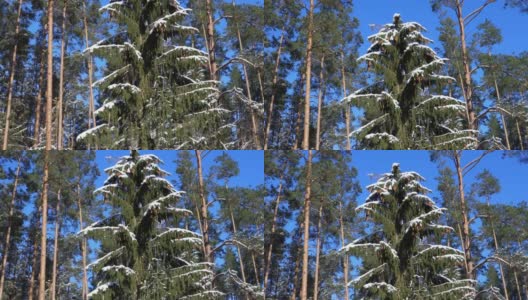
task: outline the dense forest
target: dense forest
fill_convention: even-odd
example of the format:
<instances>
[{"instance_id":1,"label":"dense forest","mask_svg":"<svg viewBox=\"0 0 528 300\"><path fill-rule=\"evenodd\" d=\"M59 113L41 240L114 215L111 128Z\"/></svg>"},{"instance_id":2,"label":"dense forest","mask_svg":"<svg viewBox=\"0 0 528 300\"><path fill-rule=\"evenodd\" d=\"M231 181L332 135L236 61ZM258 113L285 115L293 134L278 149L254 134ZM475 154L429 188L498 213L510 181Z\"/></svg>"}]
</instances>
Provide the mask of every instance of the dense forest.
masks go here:
<instances>
[{"instance_id":1,"label":"dense forest","mask_svg":"<svg viewBox=\"0 0 528 300\"><path fill-rule=\"evenodd\" d=\"M238 161L233 153L193 151L163 151L163 156L172 158L175 169L168 172L160 158L153 154L134 151L118 157L112 152L57 151L20 151L2 153L0 157L0 259L0 299L264 299L261 279L264 223L263 214L263 187L261 183L257 185L238 184L240 176L249 176L240 172ZM252 159L259 163L262 175L262 154L254 153ZM47 181L41 179L44 172L48 174ZM44 161L51 163L46 171ZM104 169L105 162L111 166Z\"/></svg>"},{"instance_id":2,"label":"dense forest","mask_svg":"<svg viewBox=\"0 0 528 300\"><path fill-rule=\"evenodd\" d=\"M528 5L526 1L508 1L484 0L480 1L430 0L430 10L436 13L440 26L426 30L420 23L426 19L412 19L395 11L393 18L386 16L385 25L371 24L376 11L359 11L353 7L356 1L328 1L324 0L270 1L267 12L271 21L266 24L271 52L266 52L264 66L274 66L271 78L273 95L265 101L266 123L264 149L271 149L478 149L526 149L527 106L525 97L527 78L527 58L526 47L515 53L495 52L502 41L501 25L480 16L484 12L507 10L509 14L520 14L527 17ZM385 1L370 1L374 10L383 5ZM428 35L436 29L439 39L433 42ZM397 4L403 7L416 5L411 1L402 1ZM369 24L371 32L360 31L360 24ZM364 45L369 47L365 50L359 50Z\"/></svg>"},{"instance_id":3,"label":"dense forest","mask_svg":"<svg viewBox=\"0 0 528 300\"><path fill-rule=\"evenodd\" d=\"M526 100L528 55L525 49L507 52L500 50L503 42L502 25L481 15L500 11L528 18L528 4L519 0L429 0L428 10L438 18L438 27L426 29L419 20L395 12L385 20L386 25L372 24L368 12L355 10L354 1L302 0L227 1L222 0L181 1L107 0L6 0L0 9L0 115L3 149L38 149L302 149L526 149L528 114ZM369 23L371 33L359 28ZM431 38L432 30L439 37L435 42Z\"/></svg>"},{"instance_id":4,"label":"dense forest","mask_svg":"<svg viewBox=\"0 0 528 300\"><path fill-rule=\"evenodd\" d=\"M409 151L404 152L356 151L283 151L274 150L265 153L266 225L264 255L264 283L267 298L278 299L527 299L528 295L528 205L525 192L516 193L521 181L510 179L504 175L515 169L520 178L526 177L526 153L504 153L485 151ZM489 165L507 164L511 170L500 168L500 178ZM420 168L420 172L407 169L411 164ZM435 178L423 178L422 170ZM509 190L502 190L502 186L507 186Z\"/></svg>"},{"instance_id":5,"label":"dense forest","mask_svg":"<svg viewBox=\"0 0 528 300\"><path fill-rule=\"evenodd\" d=\"M68 0L64 1L22 0L4 1L0 9L0 114L2 137L2 149L24 148L67 149L127 149L132 148L157 149L261 149L264 93L262 54L264 43L262 5L208 0L180 2L176 0L146 1Z\"/></svg>"}]
</instances>

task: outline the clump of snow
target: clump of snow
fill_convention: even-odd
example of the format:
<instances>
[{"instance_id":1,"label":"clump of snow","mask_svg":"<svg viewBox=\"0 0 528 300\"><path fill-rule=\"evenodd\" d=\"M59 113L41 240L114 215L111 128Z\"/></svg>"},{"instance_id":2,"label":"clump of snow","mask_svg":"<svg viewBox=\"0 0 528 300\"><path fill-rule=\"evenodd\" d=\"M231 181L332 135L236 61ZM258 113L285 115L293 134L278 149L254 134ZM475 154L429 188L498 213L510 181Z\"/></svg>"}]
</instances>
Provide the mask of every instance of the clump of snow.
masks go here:
<instances>
[{"instance_id":1,"label":"clump of snow","mask_svg":"<svg viewBox=\"0 0 528 300\"><path fill-rule=\"evenodd\" d=\"M369 140L372 139L382 139L387 141L391 144L394 144L399 142L399 139L393 135L392 135L388 133L384 132L382 133L372 133L365 136L365 139Z\"/></svg>"},{"instance_id":2,"label":"clump of snow","mask_svg":"<svg viewBox=\"0 0 528 300\"><path fill-rule=\"evenodd\" d=\"M114 271L118 272L122 272L126 275L128 276L135 275L136 273L135 271L130 268L123 265L113 265L111 266L106 266L102 268L102 271L105 272Z\"/></svg>"},{"instance_id":3,"label":"clump of snow","mask_svg":"<svg viewBox=\"0 0 528 300\"><path fill-rule=\"evenodd\" d=\"M103 284L97 286L97 288L88 294L88 298L90 298L97 295L101 293L103 293L107 290L112 286L116 284L117 283L112 282L111 283L107 283Z\"/></svg>"},{"instance_id":4,"label":"clump of snow","mask_svg":"<svg viewBox=\"0 0 528 300\"><path fill-rule=\"evenodd\" d=\"M113 84L107 87L107 89L111 90L118 89L127 89L132 93L136 94L141 92L141 89L138 87L129 83L119 83L117 84Z\"/></svg>"},{"instance_id":5,"label":"clump of snow","mask_svg":"<svg viewBox=\"0 0 528 300\"><path fill-rule=\"evenodd\" d=\"M389 284L384 282L377 282L373 283L368 283L363 286L364 289L376 288L377 289L382 289L389 293L393 293L397 292L397 288L392 285Z\"/></svg>"}]
</instances>

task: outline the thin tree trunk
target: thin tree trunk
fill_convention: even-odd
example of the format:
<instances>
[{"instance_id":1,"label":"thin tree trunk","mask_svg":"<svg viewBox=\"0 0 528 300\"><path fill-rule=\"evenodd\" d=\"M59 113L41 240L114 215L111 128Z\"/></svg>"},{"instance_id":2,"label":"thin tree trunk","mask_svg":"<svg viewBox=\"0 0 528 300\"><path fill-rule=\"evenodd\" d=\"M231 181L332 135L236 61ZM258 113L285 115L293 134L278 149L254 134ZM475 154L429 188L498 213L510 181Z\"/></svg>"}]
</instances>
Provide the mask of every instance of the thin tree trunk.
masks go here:
<instances>
[{"instance_id":1,"label":"thin tree trunk","mask_svg":"<svg viewBox=\"0 0 528 300\"><path fill-rule=\"evenodd\" d=\"M256 282L259 287L260 285L259 276L258 267L256 262L255 255L254 253L251 253L252 260L255 276Z\"/></svg>"},{"instance_id":2,"label":"thin tree trunk","mask_svg":"<svg viewBox=\"0 0 528 300\"><path fill-rule=\"evenodd\" d=\"M308 32L306 52L306 68L305 72L306 82L305 98L304 107L303 142L302 147L303 150L309 150L309 140L310 118L310 113L311 75L311 63L312 49L313 27L314 1L315 0L310 0L310 6L308 16Z\"/></svg>"},{"instance_id":3,"label":"thin tree trunk","mask_svg":"<svg viewBox=\"0 0 528 300\"><path fill-rule=\"evenodd\" d=\"M524 148L523 141L520 128L518 120L516 120L516 124L517 132L519 140L521 151L524 151Z\"/></svg>"},{"instance_id":4,"label":"thin tree trunk","mask_svg":"<svg viewBox=\"0 0 528 300\"><path fill-rule=\"evenodd\" d=\"M319 281L319 264L320 260L321 244L321 240L322 218L322 211L323 207L321 202L319 209L318 216L317 234L316 247L316 260L315 265L314 282L313 299L316 300L318 299Z\"/></svg>"},{"instance_id":5,"label":"thin tree trunk","mask_svg":"<svg viewBox=\"0 0 528 300\"><path fill-rule=\"evenodd\" d=\"M505 295L506 300L510 299L509 298L509 295L506 282L505 275L502 262L500 263L499 263L501 278ZM494 241L495 250L498 251L499 249L496 233L494 227L493 221L490 218L490 223L492 231L492 233ZM488 196L487 201L487 205L489 209L490 207L490 200Z\"/></svg>"},{"instance_id":6,"label":"thin tree trunk","mask_svg":"<svg viewBox=\"0 0 528 300\"><path fill-rule=\"evenodd\" d=\"M88 124L88 128L96 127L96 121L94 111L95 111L94 106L95 108L93 90L92 84L93 86L93 63L91 53L89 50L87 53L88 80L89 82L89 101ZM84 33L85 45L87 49L89 47L88 30L87 14L86 5L86 0L83 0L83 15Z\"/></svg>"},{"instance_id":7,"label":"thin tree trunk","mask_svg":"<svg viewBox=\"0 0 528 300\"><path fill-rule=\"evenodd\" d=\"M83 270L82 293L82 298L83 300L87 300L88 288L88 282L86 266L87 264L86 241L85 237L83 236L81 241L82 263ZM81 200L80 191L80 184L77 184L77 201L79 212L79 226L81 232L84 228L83 221L82 204Z\"/></svg>"},{"instance_id":8,"label":"thin tree trunk","mask_svg":"<svg viewBox=\"0 0 528 300\"><path fill-rule=\"evenodd\" d=\"M464 253L467 266L466 270L468 279L474 279L473 268L473 263L471 259L471 240L469 232L469 223L464 193L464 189L462 169L459 152L455 150L453 153L454 157L453 157L456 169L457 169L458 187L460 196L462 219L462 240L464 247Z\"/></svg>"},{"instance_id":9,"label":"thin tree trunk","mask_svg":"<svg viewBox=\"0 0 528 300\"><path fill-rule=\"evenodd\" d=\"M10 239L12 227L12 218L13 218L16 199L17 189L21 162L19 157L17 164L17 168L11 197L11 201L9 211L7 232L6 232L4 245L3 249L3 253L2 264L0 268L0 299L2 299L4 286L6 269L10 246Z\"/></svg>"},{"instance_id":10,"label":"thin tree trunk","mask_svg":"<svg viewBox=\"0 0 528 300\"><path fill-rule=\"evenodd\" d=\"M302 279L301 291L300 298L302 300L307 300L308 292L308 271L309 267L308 263L309 253L308 254L309 246L309 238L310 216L311 195L311 191L312 159L312 150L308 150L307 173L306 177L306 181L304 211L304 229L303 252Z\"/></svg>"},{"instance_id":11,"label":"thin tree trunk","mask_svg":"<svg viewBox=\"0 0 528 300\"><path fill-rule=\"evenodd\" d=\"M61 47L60 67L59 86L59 93L57 105L57 149L62 151L63 147L63 111L64 75L64 58L66 51L66 20L67 0L64 0L62 16L63 18L62 26Z\"/></svg>"},{"instance_id":12,"label":"thin tree trunk","mask_svg":"<svg viewBox=\"0 0 528 300\"><path fill-rule=\"evenodd\" d=\"M460 31L460 35L462 50L462 59L464 70L464 80L465 92L464 94L466 102L466 106L468 114L468 121L469 129L478 130L477 122L473 106L472 97L473 89L471 79L471 73L468 52L466 44L465 23L463 14L462 9L463 1L456 0L456 13L458 21Z\"/></svg>"},{"instance_id":13,"label":"thin tree trunk","mask_svg":"<svg viewBox=\"0 0 528 300\"><path fill-rule=\"evenodd\" d=\"M58 241L60 237L60 207L61 195L61 191L59 188L57 196L57 202L55 211L56 211L55 225L54 248L53 258L52 279L50 292L51 296L51 300L55 300L56 296L56 284L57 276L58 254L59 251L58 246Z\"/></svg>"},{"instance_id":14,"label":"thin tree trunk","mask_svg":"<svg viewBox=\"0 0 528 300\"><path fill-rule=\"evenodd\" d=\"M283 175L280 176L279 183L278 192L275 203L276 202L274 211L274 215L272 220L271 231L270 236L273 236L276 230L276 222L280 203L282 188L283 185L282 182ZM272 252L273 246L273 244L270 240L270 242L266 256L265 274L264 277L264 289L266 290L269 275L271 267Z\"/></svg>"},{"instance_id":15,"label":"thin tree trunk","mask_svg":"<svg viewBox=\"0 0 528 300\"><path fill-rule=\"evenodd\" d=\"M509 139L509 135L506 122L505 120L504 113L501 111L500 110L501 120L503 125L503 129L505 137L507 149L511 151L511 147ZM497 100L497 104L500 104L501 100L501 99L496 78L494 77L494 82Z\"/></svg>"},{"instance_id":16,"label":"thin tree trunk","mask_svg":"<svg viewBox=\"0 0 528 300\"><path fill-rule=\"evenodd\" d=\"M257 121L254 110L250 105L249 109L251 120L253 141L257 150L261 150L262 149L259 138L258 133L258 126ZM251 90L250 85L249 78L246 65L244 62L242 65L245 79L246 91L249 101L252 102ZM235 24L240 53L242 53L244 49L240 31L236 20L236 16L232 16ZM232 3L234 13L236 12L235 5L235 1L233 0Z\"/></svg>"},{"instance_id":17,"label":"thin tree trunk","mask_svg":"<svg viewBox=\"0 0 528 300\"><path fill-rule=\"evenodd\" d=\"M299 281L298 279L300 271L301 261L302 257L300 254L302 253L300 245L297 252L295 265L293 283L294 285L290 300L295 300L297 294ZM301 223L301 225L299 229L299 235L298 239L299 245L301 239L302 233L304 230L304 223Z\"/></svg>"},{"instance_id":18,"label":"thin tree trunk","mask_svg":"<svg viewBox=\"0 0 528 300\"><path fill-rule=\"evenodd\" d=\"M242 279L244 283L248 282L246 281L245 270L243 260L241 253L240 246L237 244L236 246L239 260L239 264L241 271ZM234 216L230 205L228 201L225 202L228 202L228 209L229 211L232 224L232 228L234 236L236 236L237 232ZM227 191L227 184L226 186L226 193Z\"/></svg>"},{"instance_id":19,"label":"thin tree trunk","mask_svg":"<svg viewBox=\"0 0 528 300\"><path fill-rule=\"evenodd\" d=\"M521 300L522 300L521 289L521 287L519 283L517 272L518 271L514 270L514 276L516 284L516 287L518 295L518 299Z\"/></svg>"},{"instance_id":20,"label":"thin tree trunk","mask_svg":"<svg viewBox=\"0 0 528 300\"><path fill-rule=\"evenodd\" d=\"M13 89L14 78L16 69L16 61L18 45L18 36L20 29L20 20L22 9L23 0L19 0L18 5L17 17L15 31L15 42L12 55L10 73L8 85L7 103L5 121L2 150L7 150L9 129L10 125L10 120L11 108ZM2 294L0 289L0 300Z\"/></svg>"},{"instance_id":21,"label":"thin tree trunk","mask_svg":"<svg viewBox=\"0 0 528 300\"><path fill-rule=\"evenodd\" d=\"M33 300L35 284L35 279L37 275L37 267L38 247L38 235L36 234L35 233L33 254L32 261L32 270L30 279L29 284L28 300ZM39 208L39 213L41 210L41 208Z\"/></svg>"},{"instance_id":22,"label":"thin tree trunk","mask_svg":"<svg viewBox=\"0 0 528 300\"><path fill-rule=\"evenodd\" d=\"M211 0L206 0L207 27L206 36L208 47L210 67L210 72L211 80L217 80L217 66L215 52L215 43L214 22L213 9Z\"/></svg>"},{"instance_id":23,"label":"thin tree trunk","mask_svg":"<svg viewBox=\"0 0 528 300\"><path fill-rule=\"evenodd\" d=\"M197 167L199 183L199 193L201 201L201 211L200 213L202 222L203 222L202 226L202 230L204 243L204 247L206 259L207 262L212 263L214 260L212 256L212 251L209 238L208 208L208 204L205 195L204 185L202 171L202 159L200 150L195 150L195 152L197 163Z\"/></svg>"},{"instance_id":24,"label":"thin tree trunk","mask_svg":"<svg viewBox=\"0 0 528 300\"><path fill-rule=\"evenodd\" d=\"M302 142L301 139L301 128L303 105L302 101L297 102L297 115L295 129L295 139L293 147L293 150L297 150ZM305 74L304 72L301 76L301 87L304 83L305 79Z\"/></svg>"},{"instance_id":25,"label":"thin tree trunk","mask_svg":"<svg viewBox=\"0 0 528 300\"><path fill-rule=\"evenodd\" d=\"M345 106L346 112L345 110L345 114L346 142L346 150L351 151L350 132L351 115L350 110L350 104L346 103ZM347 96L346 79L345 67L344 50L341 54L342 58L341 72L342 78L342 82L343 98ZM346 299L348 299L348 290L346 294Z\"/></svg>"},{"instance_id":26,"label":"thin tree trunk","mask_svg":"<svg viewBox=\"0 0 528 300\"><path fill-rule=\"evenodd\" d=\"M44 53L42 53L41 56L41 60L39 80L39 89L38 94L36 100L35 119L34 132L34 142L33 147L36 148L40 143L40 128L41 122L40 117L42 102L43 87L44 77L44 65L45 67L44 58ZM47 24L45 26L47 29Z\"/></svg>"},{"instance_id":27,"label":"thin tree trunk","mask_svg":"<svg viewBox=\"0 0 528 300\"><path fill-rule=\"evenodd\" d=\"M54 1L50 0L48 2L48 41L47 64L47 79L46 102L46 150L51 150L52 140L51 131L52 133L52 117L53 83L53 13ZM43 289L44 285L39 288ZM43 297L43 294L38 296Z\"/></svg>"},{"instance_id":28,"label":"thin tree trunk","mask_svg":"<svg viewBox=\"0 0 528 300\"><path fill-rule=\"evenodd\" d=\"M266 127L264 139L264 150L268 149L269 138L271 125L273 114L273 109L275 100L276 86L278 79L278 74L283 43L284 35L284 28L281 29L281 34L279 42L279 47L277 52L277 56L275 61L275 65L272 82L272 92L269 104L268 111ZM266 278L264 283L266 285Z\"/></svg>"},{"instance_id":29,"label":"thin tree trunk","mask_svg":"<svg viewBox=\"0 0 528 300\"><path fill-rule=\"evenodd\" d=\"M464 240L462 232L460 225L461 224L457 222L457 228L460 241L462 247L464 252L465 252L465 247ZM464 260L464 266L467 271L468 268L468 262L465 258Z\"/></svg>"},{"instance_id":30,"label":"thin tree trunk","mask_svg":"<svg viewBox=\"0 0 528 300\"><path fill-rule=\"evenodd\" d=\"M321 59L321 68L319 76L320 81L320 85L318 95L318 107L317 118L316 139L316 150L319 150L320 146L321 123L321 114L323 102L323 97L324 75L324 64L325 56L323 55Z\"/></svg>"},{"instance_id":31,"label":"thin tree trunk","mask_svg":"<svg viewBox=\"0 0 528 300\"><path fill-rule=\"evenodd\" d=\"M343 261L343 276L345 292L345 299L343 300L349 300L348 278L349 268L349 259L348 255L345 255ZM342 201L340 201L339 206L339 214L340 232L341 246L344 247L345 245L344 227L343 216L343 205Z\"/></svg>"}]
</instances>

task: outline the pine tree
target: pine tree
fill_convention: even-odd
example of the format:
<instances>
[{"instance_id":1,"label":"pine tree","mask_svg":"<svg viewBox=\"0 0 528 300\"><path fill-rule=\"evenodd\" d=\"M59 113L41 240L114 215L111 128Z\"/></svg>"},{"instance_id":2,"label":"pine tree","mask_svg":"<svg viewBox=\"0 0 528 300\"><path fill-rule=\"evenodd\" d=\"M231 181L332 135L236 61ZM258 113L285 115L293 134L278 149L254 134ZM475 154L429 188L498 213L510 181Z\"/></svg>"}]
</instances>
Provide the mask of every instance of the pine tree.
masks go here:
<instances>
[{"instance_id":1,"label":"pine tree","mask_svg":"<svg viewBox=\"0 0 528 300\"><path fill-rule=\"evenodd\" d=\"M168 0L144 3L139 0L128 1L113 1L100 9L109 13L121 30L117 30L115 34L104 39L86 49L85 53L102 55L106 59L110 73L93 84L97 88L105 99L100 108L93 113L101 120L99 125L84 132L77 137L78 141L104 148L198 148L208 148L221 147L221 139L228 139L230 126L224 126L224 114L229 112L218 105L219 93L216 80L206 80L203 67L208 61L207 53L195 48L189 44L189 38L198 33L197 29L183 24L190 11L182 7L178 1Z\"/></svg>"},{"instance_id":2,"label":"pine tree","mask_svg":"<svg viewBox=\"0 0 528 300\"><path fill-rule=\"evenodd\" d=\"M186 217L193 215L191 211L173 206L178 201L183 192L177 191L164 177L168 174L160 168L160 159L153 155L141 155L136 151L132 151L130 155L121 158L116 165L107 169L108 178L103 186L94 192L102 194L106 201L113 205L115 214L83 229L81 233L101 240L103 251L100 258L89 265L95 275L97 286L88 296L93 299L102 299L112 297L131 299L215 299L223 294L212 289L212 264L203 261L200 250L204 247L201 235L181 227Z\"/></svg>"},{"instance_id":3,"label":"pine tree","mask_svg":"<svg viewBox=\"0 0 528 300\"><path fill-rule=\"evenodd\" d=\"M471 280L459 279L460 267L464 260L463 252L448 246L434 243L445 233L454 229L435 223L446 209L438 207L426 194L431 191L419 183L425 179L415 172L401 172L399 164L394 163L390 173L386 173L374 184L367 186L367 190L371 193L364 204L357 207L355 211L364 211L368 219L374 223L371 233L352 242L341 249L341 253L357 255L365 259L360 276L350 282L359 289L359 294L370 299L458 299L471 298L475 291Z\"/></svg>"},{"instance_id":4,"label":"pine tree","mask_svg":"<svg viewBox=\"0 0 528 300\"><path fill-rule=\"evenodd\" d=\"M475 132L461 129L466 110L464 103L454 98L448 96L431 94L431 88L455 80L448 76L443 76L436 73L445 63L445 59L440 58L428 45L431 41L421 33L426 29L416 22L403 23L399 14L395 14L393 23L385 25L378 33L368 38L372 44L366 54L360 57L358 61L366 61L367 65L374 68L375 73L380 75L381 79L343 99L345 101L377 112L373 118L365 120L363 126L353 132L362 148L391 149L415 149L476 148Z\"/></svg>"}]
</instances>

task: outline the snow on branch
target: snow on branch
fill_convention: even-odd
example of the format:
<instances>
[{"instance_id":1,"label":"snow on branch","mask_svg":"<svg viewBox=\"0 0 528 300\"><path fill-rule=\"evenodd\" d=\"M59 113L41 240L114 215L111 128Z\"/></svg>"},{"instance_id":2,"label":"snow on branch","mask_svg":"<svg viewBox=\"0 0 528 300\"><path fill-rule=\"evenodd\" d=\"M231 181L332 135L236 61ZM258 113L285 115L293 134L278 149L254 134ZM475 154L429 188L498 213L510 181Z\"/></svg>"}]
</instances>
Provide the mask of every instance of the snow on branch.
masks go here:
<instances>
[{"instance_id":1,"label":"snow on branch","mask_svg":"<svg viewBox=\"0 0 528 300\"><path fill-rule=\"evenodd\" d=\"M397 292L397 288L390 284L383 282L377 282L373 283L368 283L366 284L361 288L366 289L370 289L383 290L387 292L388 293L393 293Z\"/></svg>"},{"instance_id":2,"label":"snow on branch","mask_svg":"<svg viewBox=\"0 0 528 300\"><path fill-rule=\"evenodd\" d=\"M118 284L114 282L108 282L110 283L101 284L96 287L93 291L88 294L88 298L91 298L102 293L105 293L106 291L114 286L117 286Z\"/></svg>"},{"instance_id":3,"label":"snow on branch","mask_svg":"<svg viewBox=\"0 0 528 300\"><path fill-rule=\"evenodd\" d=\"M114 265L110 266L106 266L101 269L104 272L119 272L124 274L128 276L131 276L136 274L136 272L130 268L123 265Z\"/></svg>"},{"instance_id":4,"label":"snow on branch","mask_svg":"<svg viewBox=\"0 0 528 300\"><path fill-rule=\"evenodd\" d=\"M348 283L348 285L359 285L363 282L365 282L372 277L377 274L381 273L387 265L388 264L384 263L379 266L371 269L365 273L355 278Z\"/></svg>"},{"instance_id":5,"label":"snow on branch","mask_svg":"<svg viewBox=\"0 0 528 300\"><path fill-rule=\"evenodd\" d=\"M110 260L123 254L123 252L125 249L125 247L123 246L119 248L108 253L102 257L98 259L86 266L86 269L96 268L100 265L104 264Z\"/></svg>"},{"instance_id":6,"label":"snow on branch","mask_svg":"<svg viewBox=\"0 0 528 300\"><path fill-rule=\"evenodd\" d=\"M129 83L119 83L117 84L113 84L108 86L107 89L110 90L114 90L118 89L123 90L129 90L132 94L136 94L141 92L141 89L138 87Z\"/></svg>"},{"instance_id":7,"label":"snow on branch","mask_svg":"<svg viewBox=\"0 0 528 300\"><path fill-rule=\"evenodd\" d=\"M378 124L385 121L389 115L387 114L385 114L373 120L359 128L353 131L350 135L351 136L358 135L365 131L367 131L369 130Z\"/></svg>"},{"instance_id":8,"label":"snow on branch","mask_svg":"<svg viewBox=\"0 0 528 300\"><path fill-rule=\"evenodd\" d=\"M100 124L83 132L78 135L76 139L78 142L83 140L91 136L96 136L98 135L100 131L104 130L104 129L109 126L106 124Z\"/></svg>"},{"instance_id":9,"label":"snow on branch","mask_svg":"<svg viewBox=\"0 0 528 300\"><path fill-rule=\"evenodd\" d=\"M411 230L419 230L425 226L424 222L425 222L432 217L434 217L442 215L444 211L448 211L447 210L446 208L437 208L425 213L424 213L417 217L411 220L407 223L407 227L405 231L406 233L410 231Z\"/></svg>"},{"instance_id":10,"label":"snow on branch","mask_svg":"<svg viewBox=\"0 0 528 300\"><path fill-rule=\"evenodd\" d=\"M131 65L129 64L124 67L116 70L108 75L98 80L92 84L92 87L95 87L115 78L119 75L127 72Z\"/></svg>"},{"instance_id":11,"label":"snow on branch","mask_svg":"<svg viewBox=\"0 0 528 300\"><path fill-rule=\"evenodd\" d=\"M116 2L111 2L103 6L99 9L100 12L107 11L116 11L115 5L116 6L122 6L124 5L124 1L114 1Z\"/></svg>"}]
</instances>

